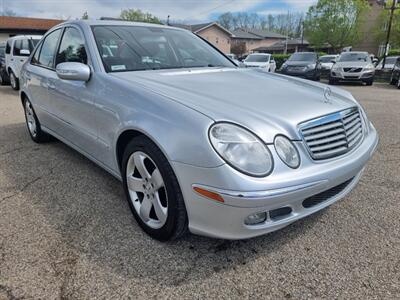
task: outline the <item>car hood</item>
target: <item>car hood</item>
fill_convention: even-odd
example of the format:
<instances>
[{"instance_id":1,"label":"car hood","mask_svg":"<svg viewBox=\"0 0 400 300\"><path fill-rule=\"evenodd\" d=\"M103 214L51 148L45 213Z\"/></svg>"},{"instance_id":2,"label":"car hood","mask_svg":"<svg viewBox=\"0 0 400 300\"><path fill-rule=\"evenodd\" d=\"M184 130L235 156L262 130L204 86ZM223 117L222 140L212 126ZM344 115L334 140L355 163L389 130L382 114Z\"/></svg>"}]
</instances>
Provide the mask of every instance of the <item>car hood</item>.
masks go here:
<instances>
[{"instance_id":1,"label":"car hood","mask_svg":"<svg viewBox=\"0 0 400 300\"><path fill-rule=\"evenodd\" d=\"M301 122L357 105L350 93L340 89L322 84L276 74L267 73L253 69L227 68L220 69L212 68L197 69L124 72L110 74L133 86L139 86L178 102L199 112L209 117L215 121L227 121L239 124L253 131L267 143L271 143L276 134L284 134L293 139L301 139L296 126ZM328 101L324 96L328 89L332 90Z\"/></svg>"},{"instance_id":2,"label":"car hood","mask_svg":"<svg viewBox=\"0 0 400 300\"><path fill-rule=\"evenodd\" d=\"M336 61L335 66L342 67L355 67L359 68L361 67L363 68L369 65L371 65L372 64L368 62L358 61L354 61L350 62L337 62Z\"/></svg>"}]
</instances>

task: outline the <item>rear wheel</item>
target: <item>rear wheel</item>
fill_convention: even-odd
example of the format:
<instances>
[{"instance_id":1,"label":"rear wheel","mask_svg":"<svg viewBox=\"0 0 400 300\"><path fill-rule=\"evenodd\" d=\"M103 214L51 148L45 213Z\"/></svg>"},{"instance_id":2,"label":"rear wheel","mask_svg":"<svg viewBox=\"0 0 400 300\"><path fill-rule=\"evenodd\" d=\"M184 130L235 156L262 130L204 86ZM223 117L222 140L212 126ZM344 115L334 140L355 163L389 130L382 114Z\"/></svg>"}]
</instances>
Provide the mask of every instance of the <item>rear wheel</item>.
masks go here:
<instances>
[{"instance_id":1,"label":"rear wheel","mask_svg":"<svg viewBox=\"0 0 400 300\"><path fill-rule=\"evenodd\" d=\"M40 123L36 115L31 103L29 99L25 99L24 102L24 107L26 123L28 130L29 133L33 141L37 143L41 143L46 142L50 140L50 136L46 133L42 131Z\"/></svg>"},{"instance_id":2,"label":"rear wheel","mask_svg":"<svg viewBox=\"0 0 400 300\"><path fill-rule=\"evenodd\" d=\"M129 143L124 152L122 163L123 186L131 210L136 220L142 229L153 238L162 241L172 240L180 237L187 232L188 220L185 206L182 194L176 177L167 159L158 147L154 143L144 136L140 136L135 138Z\"/></svg>"},{"instance_id":3,"label":"rear wheel","mask_svg":"<svg viewBox=\"0 0 400 300\"><path fill-rule=\"evenodd\" d=\"M394 73L392 72L390 79L390 83L391 85L395 85L396 83L396 79L394 77Z\"/></svg>"},{"instance_id":4,"label":"rear wheel","mask_svg":"<svg viewBox=\"0 0 400 300\"><path fill-rule=\"evenodd\" d=\"M366 81L366 85L368 86L372 86L373 84L373 79L371 80Z\"/></svg>"},{"instance_id":5,"label":"rear wheel","mask_svg":"<svg viewBox=\"0 0 400 300\"><path fill-rule=\"evenodd\" d=\"M400 89L400 75L397 81L397 88Z\"/></svg>"},{"instance_id":6,"label":"rear wheel","mask_svg":"<svg viewBox=\"0 0 400 300\"><path fill-rule=\"evenodd\" d=\"M13 72L14 71L10 71L10 82L12 89L17 90L19 90L19 81L18 79Z\"/></svg>"},{"instance_id":7,"label":"rear wheel","mask_svg":"<svg viewBox=\"0 0 400 300\"><path fill-rule=\"evenodd\" d=\"M8 83L5 78L5 74L2 72L0 72L0 85L6 85Z\"/></svg>"}]
</instances>

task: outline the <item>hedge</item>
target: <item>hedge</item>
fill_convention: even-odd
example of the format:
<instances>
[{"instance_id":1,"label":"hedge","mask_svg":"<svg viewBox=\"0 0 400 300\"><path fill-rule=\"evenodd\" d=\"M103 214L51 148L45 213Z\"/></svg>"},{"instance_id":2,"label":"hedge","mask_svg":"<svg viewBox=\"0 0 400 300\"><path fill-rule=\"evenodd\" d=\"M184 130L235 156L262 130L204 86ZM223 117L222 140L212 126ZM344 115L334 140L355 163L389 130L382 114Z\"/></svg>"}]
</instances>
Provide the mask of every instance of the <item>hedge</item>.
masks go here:
<instances>
[{"instance_id":1,"label":"hedge","mask_svg":"<svg viewBox=\"0 0 400 300\"><path fill-rule=\"evenodd\" d=\"M391 56L400 56L400 48L398 49L393 49L389 50L388 55Z\"/></svg>"},{"instance_id":2,"label":"hedge","mask_svg":"<svg viewBox=\"0 0 400 300\"><path fill-rule=\"evenodd\" d=\"M280 69L282 64L292 55L290 54L273 54L272 56L276 62L276 69Z\"/></svg>"}]
</instances>

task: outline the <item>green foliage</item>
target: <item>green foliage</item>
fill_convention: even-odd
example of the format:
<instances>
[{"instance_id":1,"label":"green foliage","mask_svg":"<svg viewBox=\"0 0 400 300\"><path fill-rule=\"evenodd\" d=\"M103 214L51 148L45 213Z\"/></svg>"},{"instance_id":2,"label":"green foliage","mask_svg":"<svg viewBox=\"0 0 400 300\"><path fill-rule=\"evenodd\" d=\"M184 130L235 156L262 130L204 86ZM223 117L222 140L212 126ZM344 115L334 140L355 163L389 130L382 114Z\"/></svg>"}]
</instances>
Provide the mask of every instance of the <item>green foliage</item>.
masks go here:
<instances>
[{"instance_id":1,"label":"green foliage","mask_svg":"<svg viewBox=\"0 0 400 300\"><path fill-rule=\"evenodd\" d=\"M391 56L400 56L400 48L396 49L393 49L389 50L388 55Z\"/></svg>"},{"instance_id":2,"label":"green foliage","mask_svg":"<svg viewBox=\"0 0 400 300\"><path fill-rule=\"evenodd\" d=\"M87 11L85 12L84 13L81 18L83 20L88 20L89 18Z\"/></svg>"},{"instance_id":3,"label":"green foliage","mask_svg":"<svg viewBox=\"0 0 400 300\"><path fill-rule=\"evenodd\" d=\"M292 55L290 54L273 54L272 56L274 59L276 63L276 68L279 69L280 69L280 68L285 61Z\"/></svg>"},{"instance_id":4,"label":"green foliage","mask_svg":"<svg viewBox=\"0 0 400 300\"><path fill-rule=\"evenodd\" d=\"M337 53L344 47L354 44L361 38L360 30L365 18L365 12L369 9L368 2L364 0L318 0L317 4L310 7L308 11L304 25L306 38L319 49L328 44L332 46Z\"/></svg>"},{"instance_id":5,"label":"green foliage","mask_svg":"<svg viewBox=\"0 0 400 300\"><path fill-rule=\"evenodd\" d=\"M387 25L389 21L390 17L390 10L384 9L386 10L382 10L380 14L374 30L375 37L378 42L384 44L386 41L387 29ZM390 41L391 47L400 48L400 8L394 11L391 30ZM386 7L391 7L393 2L389 0L386 5ZM398 5L400 7L400 1Z\"/></svg>"},{"instance_id":6,"label":"green foliage","mask_svg":"<svg viewBox=\"0 0 400 300\"><path fill-rule=\"evenodd\" d=\"M162 22L156 17L149 13L145 12L143 12L139 9L126 9L121 11L120 18L124 20L138 22L153 23L158 24L162 24Z\"/></svg>"}]
</instances>

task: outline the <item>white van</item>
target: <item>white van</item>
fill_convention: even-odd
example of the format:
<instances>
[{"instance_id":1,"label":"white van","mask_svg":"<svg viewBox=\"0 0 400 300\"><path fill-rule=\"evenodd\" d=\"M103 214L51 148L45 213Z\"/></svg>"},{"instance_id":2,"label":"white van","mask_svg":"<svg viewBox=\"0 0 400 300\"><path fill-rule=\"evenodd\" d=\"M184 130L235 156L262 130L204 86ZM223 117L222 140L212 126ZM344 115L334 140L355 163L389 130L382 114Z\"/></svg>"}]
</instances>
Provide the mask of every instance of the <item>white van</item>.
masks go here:
<instances>
[{"instance_id":1,"label":"white van","mask_svg":"<svg viewBox=\"0 0 400 300\"><path fill-rule=\"evenodd\" d=\"M9 76L10 80L11 87L15 90L19 90L19 77L20 71L22 66L30 55L35 47L42 37L43 36L37 35L31 35L29 36L23 35L9 38L7 41L5 53L6 69Z\"/></svg>"}]
</instances>

